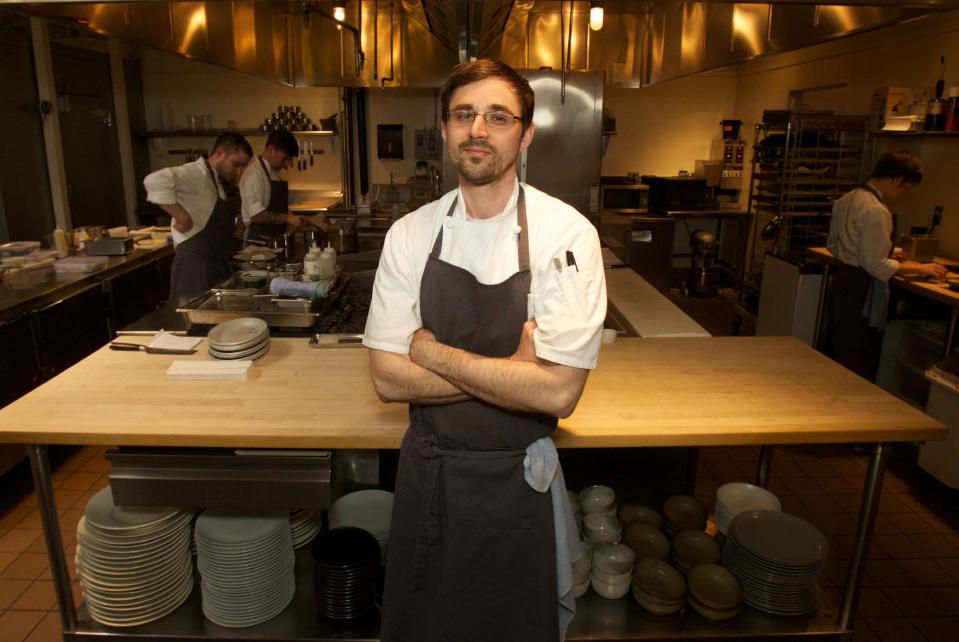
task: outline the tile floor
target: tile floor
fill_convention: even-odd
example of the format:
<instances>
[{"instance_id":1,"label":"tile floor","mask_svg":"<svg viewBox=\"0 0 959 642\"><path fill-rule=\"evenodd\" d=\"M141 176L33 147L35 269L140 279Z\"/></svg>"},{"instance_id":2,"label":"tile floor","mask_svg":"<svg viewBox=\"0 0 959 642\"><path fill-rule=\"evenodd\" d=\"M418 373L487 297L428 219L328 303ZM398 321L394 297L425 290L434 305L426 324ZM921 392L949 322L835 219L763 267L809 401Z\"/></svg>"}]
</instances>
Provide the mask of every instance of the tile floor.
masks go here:
<instances>
[{"instance_id":1,"label":"tile floor","mask_svg":"<svg viewBox=\"0 0 959 642\"><path fill-rule=\"evenodd\" d=\"M959 525L955 495L944 491L907 464L887 471L856 627L855 641L908 642L912 641L955 642L959 639ZM780 498L785 510L814 522L830 539L830 553L820 580L837 603L853 541L867 459L865 454L842 445L776 449L770 487ZM0 517L0 635L6 642L43 642L60 640L59 622L35 498L30 494ZM80 599L72 558L75 547L75 528L87 500L108 482L108 464L101 454L106 449L86 447L77 452L54 472L55 491L76 599ZM725 482L752 480L759 454L756 448L702 448L695 494L710 507L714 506L716 489Z\"/></svg>"}]
</instances>

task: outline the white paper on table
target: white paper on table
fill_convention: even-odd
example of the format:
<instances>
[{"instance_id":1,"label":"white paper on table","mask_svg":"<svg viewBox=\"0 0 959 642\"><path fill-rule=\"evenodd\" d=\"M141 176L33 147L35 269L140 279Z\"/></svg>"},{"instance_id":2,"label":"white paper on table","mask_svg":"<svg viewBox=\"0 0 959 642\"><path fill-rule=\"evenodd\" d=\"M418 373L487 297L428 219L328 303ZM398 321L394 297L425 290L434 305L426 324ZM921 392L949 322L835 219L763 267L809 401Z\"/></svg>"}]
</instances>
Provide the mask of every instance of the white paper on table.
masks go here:
<instances>
[{"instance_id":1,"label":"white paper on table","mask_svg":"<svg viewBox=\"0 0 959 642\"><path fill-rule=\"evenodd\" d=\"M203 337L195 337L174 335L168 332L160 332L154 336L148 344L150 347L167 349L184 350L193 350L200 342Z\"/></svg>"}]
</instances>

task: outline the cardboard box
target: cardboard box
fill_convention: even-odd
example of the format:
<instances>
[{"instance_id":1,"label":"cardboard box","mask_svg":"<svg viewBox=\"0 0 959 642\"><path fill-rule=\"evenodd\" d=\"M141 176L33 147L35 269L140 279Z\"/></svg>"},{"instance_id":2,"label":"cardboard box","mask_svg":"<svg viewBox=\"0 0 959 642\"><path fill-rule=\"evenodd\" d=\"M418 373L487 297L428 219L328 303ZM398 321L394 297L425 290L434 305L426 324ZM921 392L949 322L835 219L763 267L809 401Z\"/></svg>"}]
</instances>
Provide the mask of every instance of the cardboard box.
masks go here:
<instances>
[{"instance_id":1,"label":"cardboard box","mask_svg":"<svg viewBox=\"0 0 959 642\"><path fill-rule=\"evenodd\" d=\"M872 98L872 107L871 112L873 129L882 129L888 117L909 116L910 108L915 101L914 93L911 88L901 87L882 87L874 90Z\"/></svg>"}]
</instances>

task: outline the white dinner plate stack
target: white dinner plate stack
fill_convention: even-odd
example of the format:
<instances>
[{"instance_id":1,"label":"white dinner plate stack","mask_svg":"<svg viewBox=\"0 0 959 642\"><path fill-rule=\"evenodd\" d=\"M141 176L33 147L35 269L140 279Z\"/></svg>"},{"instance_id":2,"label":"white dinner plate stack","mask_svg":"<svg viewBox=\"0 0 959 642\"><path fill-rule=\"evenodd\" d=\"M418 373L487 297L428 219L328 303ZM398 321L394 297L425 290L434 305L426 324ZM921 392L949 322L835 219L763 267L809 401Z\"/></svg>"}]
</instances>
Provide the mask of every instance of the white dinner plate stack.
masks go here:
<instances>
[{"instance_id":1,"label":"white dinner plate stack","mask_svg":"<svg viewBox=\"0 0 959 642\"><path fill-rule=\"evenodd\" d=\"M209 331L207 338L209 355L215 359L232 360L239 359L254 360L266 354L270 348L270 337L268 325L262 319L248 317L229 320L219 324Z\"/></svg>"},{"instance_id":2,"label":"white dinner plate stack","mask_svg":"<svg viewBox=\"0 0 959 642\"><path fill-rule=\"evenodd\" d=\"M715 518L717 529L724 534L728 533L729 524L736 515L744 511L763 510L781 511L781 502L774 494L763 488L752 484L740 482L726 483L717 490L715 513Z\"/></svg>"},{"instance_id":3,"label":"white dinner plate stack","mask_svg":"<svg viewBox=\"0 0 959 642\"><path fill-rule=\"evenodd\" d=\"M808 522L796 516L776 511L760 510L740 513L731 521L723 551L723 564L739 581L744 601L755 608L776 615L800 615L814 611L818 605L818 574L827 550L827 542L821 532Z\"/></svg>"},{"instance_id":4,"label":"white dinner plate stack","mask_svg":"<svg viewBox=\"0 0 959 642\"><path fill-rule=\"evenodd\" d=\"M384 564L389 539L393 504L393 493L386 491L373 489L352 492L342 496L331 506L328 515L330 529L350 526L360 528L372 534L377 540L380 546L381 560Z\"/></svg>"},{"instance_id":5,"label":"white dinner plate stack","mask_svg":"<svg viewBox=\"0 0 959 642\"><path fill-rule=\"evenodd\" d=\"M224 627L247 627L265 622L283 611L293 598L295 589L293 541L289 523L289 512L285 510L266 513L233 513L208 509L196 521L196 540L198 549L197 566L201 574L202 608L204 615L213 622Z\"/></svg>"},{"instance_id":6,"label":"white dinner plate stack","mask_svg":"<svg viewBox=\"0 0 959 642\"><path fill-rule=\"evenodd\" d=\"M318 509L292 509L290 512L290 528L293 540L293 546L295 550L311 542L321 529L322 525L322 512Z\"/></svg>"},{"instance_id":7,"label":"white dinner plate stack","mask_svg":"<svg viewBox=\"0 0 959 642\"><path fill-rule=\"evenodd\" d=\"M76 561L78 578L90 616L102 624L119 627L140 625L160 618L175 610L191 593L193 586L193 566L190 551L190 525L194 511L175 508L151 508L119 507L114 504L111 489L107 487L96 494L88 503L77 527Z\"/></svg>"}]
</instances>

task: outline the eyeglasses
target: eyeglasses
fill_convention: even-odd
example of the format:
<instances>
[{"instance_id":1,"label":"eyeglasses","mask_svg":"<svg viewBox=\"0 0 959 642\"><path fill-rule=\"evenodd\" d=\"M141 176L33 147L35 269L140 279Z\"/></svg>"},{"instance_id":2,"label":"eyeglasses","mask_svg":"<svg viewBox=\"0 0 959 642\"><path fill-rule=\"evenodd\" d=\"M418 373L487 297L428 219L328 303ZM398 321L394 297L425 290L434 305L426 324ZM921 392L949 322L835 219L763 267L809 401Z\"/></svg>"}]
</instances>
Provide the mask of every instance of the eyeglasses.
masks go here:
<instances>
[{"instance_id":1,"label":"eyeglasses","mask_svg":"<svg viewBox=\"0 0 959 642\"><path fill-rule=\"evenodd\" d=\"M504 111L476 112L470 109L454 109L446 112L446 116L449 123L460 126L470 126L474 123L476 116L482 116L489 127L496 129L504 129L513 125L514 121L523 121L523 118Z\"/></svg>"}]
</instances>

